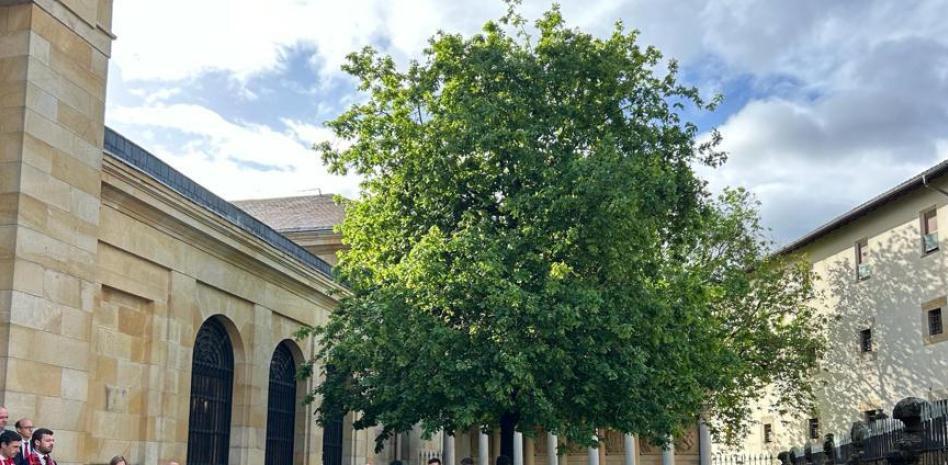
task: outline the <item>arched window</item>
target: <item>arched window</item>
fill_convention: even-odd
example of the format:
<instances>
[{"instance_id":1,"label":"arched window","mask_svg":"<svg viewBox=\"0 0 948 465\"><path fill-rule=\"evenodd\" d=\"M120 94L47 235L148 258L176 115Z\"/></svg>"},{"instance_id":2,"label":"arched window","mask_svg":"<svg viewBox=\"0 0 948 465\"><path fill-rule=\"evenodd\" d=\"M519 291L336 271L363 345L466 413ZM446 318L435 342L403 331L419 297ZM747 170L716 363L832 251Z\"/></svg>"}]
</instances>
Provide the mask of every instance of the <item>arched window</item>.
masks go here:
<instances>
[{"instance_id":1,"label":"arched window","mask_svg":"<svg viewBox=\"0 0 948 465\"><path fill-rule=\"evenodd\" d=\"M277 346L271 359L269 385L265 465L289 465L293 463L295 419L296 409L296 377L295 362L289 349L284 342Z\"/></svg>"},{"instance_id":2,"label":"arched window","mask_svg":"<svg viewBox=\"0 0 948 465\"><path fill-rule=\"evenodd\" d=\"M209 319L201 327L195 340L192 368L187 465L227 465L228 461L234 363L232 345L230 339L221 323L213 319Z\"/></svg>"}]
</instances>

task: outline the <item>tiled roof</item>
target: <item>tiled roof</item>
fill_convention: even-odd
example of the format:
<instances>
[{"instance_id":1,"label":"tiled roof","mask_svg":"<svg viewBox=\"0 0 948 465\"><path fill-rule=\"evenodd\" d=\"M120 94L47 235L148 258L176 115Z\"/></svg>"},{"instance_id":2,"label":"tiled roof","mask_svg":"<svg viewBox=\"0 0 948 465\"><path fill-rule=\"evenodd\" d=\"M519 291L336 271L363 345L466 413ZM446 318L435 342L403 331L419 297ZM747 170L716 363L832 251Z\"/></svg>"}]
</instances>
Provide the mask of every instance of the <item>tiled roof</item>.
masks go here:
<instances>
[{"instance_id":1,"label":"tiled roof","mask_svg":"<svg viewBox=\"0 0 948 465\"><path fill-rule=\"evenodd\" d=\"M315 195L262 199L253 199L234 201L233 203L251 215L259 219L276 230L282 232L329 229L344 219L344 208L333 201L333 195Z\"/></svg>"}]
</instances>

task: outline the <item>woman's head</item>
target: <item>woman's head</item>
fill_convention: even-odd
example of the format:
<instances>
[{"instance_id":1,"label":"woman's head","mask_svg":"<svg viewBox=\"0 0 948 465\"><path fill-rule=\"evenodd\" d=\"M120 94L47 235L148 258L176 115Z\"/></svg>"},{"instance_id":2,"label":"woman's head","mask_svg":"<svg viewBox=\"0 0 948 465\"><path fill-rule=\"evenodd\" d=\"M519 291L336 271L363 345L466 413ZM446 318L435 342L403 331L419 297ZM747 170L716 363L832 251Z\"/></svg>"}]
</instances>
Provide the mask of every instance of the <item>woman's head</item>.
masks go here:
<instances>
[{"instance_id":1,"label":"woman's head","mask_svg":"<svg viewBox=\"0 0 948 465\"><path fill-rule=\"evenodd\" d=\"M128 465L127 462L123 456L118 455L116 456L115 456L110 460L109 465Z\"/></svg>"}]
</instances>

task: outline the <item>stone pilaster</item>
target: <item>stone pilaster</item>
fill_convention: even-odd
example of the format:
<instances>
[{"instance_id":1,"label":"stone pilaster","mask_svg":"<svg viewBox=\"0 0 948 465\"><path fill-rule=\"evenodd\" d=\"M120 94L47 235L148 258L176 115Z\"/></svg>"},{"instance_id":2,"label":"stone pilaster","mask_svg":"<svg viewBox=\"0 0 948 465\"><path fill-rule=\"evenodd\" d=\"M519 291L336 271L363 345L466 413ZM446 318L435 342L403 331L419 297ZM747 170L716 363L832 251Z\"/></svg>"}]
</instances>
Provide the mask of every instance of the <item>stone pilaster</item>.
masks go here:
<instances>
[{"instance_id":1,"label":"stone pilaster","mask_svg":"<svg viewBox=\"0 0 948 465\"><path fill-rule=\"evenodd\" d=\"M94 278L98 240L105 91L110 44L111 0L0 0L0 342L0 394L14 417L32 415L37 425L45 425L56 431L58 460L61 464L84 463L95 445L88 433L91 422L88 387L91 364L92 305L100 292Z\"/></svg>"},{"instance_id":2,"label":"stone pilaster","mask_svg":"<svg viewBox=\"0 0 948 465\"><path fill-rule=\"evenodd\" d=\"M536 460L535 455L536 451L535 442L535 438L531 437L525 437L524 440L524 465L536 465Z\"/></svg>"}]
</instances>

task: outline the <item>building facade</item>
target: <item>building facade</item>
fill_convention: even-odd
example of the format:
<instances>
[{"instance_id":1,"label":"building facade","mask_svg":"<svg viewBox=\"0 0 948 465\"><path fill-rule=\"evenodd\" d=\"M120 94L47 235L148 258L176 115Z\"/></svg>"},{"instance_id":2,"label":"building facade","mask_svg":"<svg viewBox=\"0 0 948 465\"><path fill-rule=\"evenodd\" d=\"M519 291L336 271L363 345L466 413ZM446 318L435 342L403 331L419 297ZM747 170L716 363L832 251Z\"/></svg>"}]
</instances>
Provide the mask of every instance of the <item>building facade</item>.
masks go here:
<instances>
[{"instance_id":1,"label":"building facade","mask_svg":"<svg viewBox=\"0 0 948 465\"><path fill-rule=\"evenodd\" d=\"M821 440L826 433L834 433L838 439L856 420L873 420L890 413L897 401L910 396L936 401L948 398L948 341L942 322L948 294L948 245L945 239L948 228L948 162L943 162L839 217L784 248L780 253L803 253L813 265L820 294L814 305L829 318L828 346L816 384L817 405L815 412L802 412L796 419L774 412L772 406L765 404L758 407L752 432L744 445L745 451L772 452Z\"/></svg>"},{"instance_id":2,"label":"building facade","mask_svg":"<svg viewBox=\"0 0 948 465\"><path fill-rule=\"evenodd\" d=\"M57 461L62 464L106 463L113 455L123 454L134 464L181 463L321 463L325 452L335 463L364 461L365 432L354 434L343 419L325 432L311 421L312 411L299 402L312 385L295 381L296 366L313 353L312 343L292 338L300 326L319 324L337 304L333 296L345 290L330 278L330 265L241 210L220 199L104 126L105 89L111 42L111 0L0 0L0 399L14 418L27 417L55 431Z\"/></svg>"},{"instance_id":3,"label":"building facade","mask_svg":"<svg viewBox=\"0 0 948 465\"><path fill-rule=\"evenodd\" d=\"M31 417L36 425L55 430L57 460L61 465L106 463L120 453L132 464L163 464L172 459L183 464L267 465L271 464L380 465L395 459L416 465L435 455L454 462L467 455L485 463L499 453L499 440L476 431L423 439L417 431L403 434L374 453L373 430L353 431L352 414L319 428L313 421L313 409L300 401L319 379L296 381L296 367L315 353L314 342L293 339L300 326L322 324L346 290L332 279L330 271L341 243L331 227L341 219L341 210L322 197L228 203L104 125L105 92L111 43L111 0L0 0L0 400L14 418ZM698 430L676 442L676 455L645 445L632 445L622 435L608 434L598 450L571 450L559 458L560 465L639 463L643 465L698 463ZM551 446L545 433L522 441L523 465L550 464Z\"/></svg>"}]
</instances>

